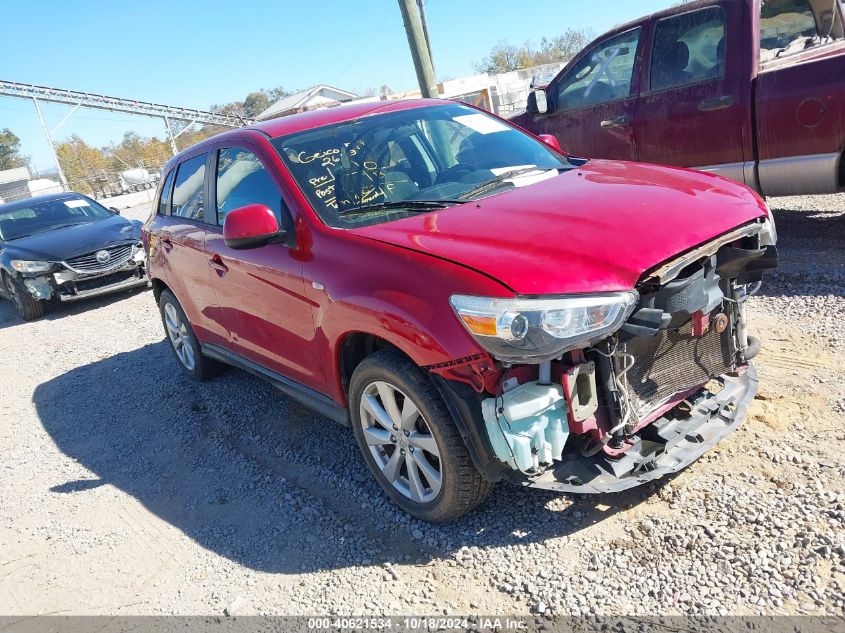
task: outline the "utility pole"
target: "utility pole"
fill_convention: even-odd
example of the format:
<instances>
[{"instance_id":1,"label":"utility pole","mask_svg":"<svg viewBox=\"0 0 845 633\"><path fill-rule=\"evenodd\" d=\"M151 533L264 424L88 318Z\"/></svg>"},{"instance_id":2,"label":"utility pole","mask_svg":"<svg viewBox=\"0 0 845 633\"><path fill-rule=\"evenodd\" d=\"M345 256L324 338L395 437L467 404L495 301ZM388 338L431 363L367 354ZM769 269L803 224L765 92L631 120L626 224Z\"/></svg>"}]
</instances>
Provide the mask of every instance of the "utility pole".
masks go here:
<instances>
[{"instance_id":1,"label":"utility pole","mask_svg":"<svg viewBox=\"0 0 845 633\"><path fill-rule=\"evenodd\" d=\"M38 101L36 97L32 97L40 122L50 149L53 155L58 174L59 177L64 190L68 190L68 184L63 171L49 131L44 120L42 112Z\"/></svg>"},{"instance_id":2,"label":"utility pole","mask_svg":"<svg viewBox=\"0 0 845 633\"><path fill-rule=\"evenodd\" d=\"M432 53L425 8L425 0L416 0L418 6L420 18L427 49L432 68L436 78L436 71L434 71L433 57Z\"/></svg>"},{"instance_id":3,"label":"utility pole","mask_svg":"<svg viewBox=\"0 0 845 633\"><path fill-rule=\"evenodd\" d=\"M437 98L439 94L431 58L424 34L420 17L415 0L398 0L420 88L421 95L426 98Z\"/></svg>"}]
</instances>

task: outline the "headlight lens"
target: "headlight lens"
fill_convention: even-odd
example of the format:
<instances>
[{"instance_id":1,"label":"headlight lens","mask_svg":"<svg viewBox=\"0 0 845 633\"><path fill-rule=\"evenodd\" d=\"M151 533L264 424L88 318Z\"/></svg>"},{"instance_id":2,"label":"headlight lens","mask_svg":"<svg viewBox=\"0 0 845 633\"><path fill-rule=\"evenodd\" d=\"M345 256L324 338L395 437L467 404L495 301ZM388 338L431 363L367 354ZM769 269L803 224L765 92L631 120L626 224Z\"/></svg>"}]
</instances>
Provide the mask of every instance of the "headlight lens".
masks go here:
<instances>
[{"instance_id":1,"label":"headlight lens","mask_svg":"<svg viewBox=\"0 0 845 633\"><path fill-rule=\"evenodd\" d=\"M541 299L508 299L453 295L450 302L457 315L467 329L481 345L497 359L507 362L538 362L559 357L564 352L586 346L611 334L621 327L635 306L637 299L635 291L599 295Z\"/></svg>"},{"instance_id":2,"label":"headlight lens","mask_svg":"<svg viewBox=\"0 0 845 633\"><path fill-rule=\"evenodd\" d=\"M16 271L24 273L32 273L47 272L53 267L52 263L44 261L11 260L11 265Z\"/></svg>"}]
</instances>

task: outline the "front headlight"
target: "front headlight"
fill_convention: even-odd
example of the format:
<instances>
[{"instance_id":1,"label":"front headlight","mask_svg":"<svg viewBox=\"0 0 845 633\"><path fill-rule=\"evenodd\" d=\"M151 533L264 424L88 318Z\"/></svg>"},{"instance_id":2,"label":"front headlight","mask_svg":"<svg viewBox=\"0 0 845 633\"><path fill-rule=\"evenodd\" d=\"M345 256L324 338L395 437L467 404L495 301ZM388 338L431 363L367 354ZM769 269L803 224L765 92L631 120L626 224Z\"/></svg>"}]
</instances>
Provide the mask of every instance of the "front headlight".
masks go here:
<instances>
[{"instance_id":1,"label":"front headlight","mask_svg":"<svg viewBox=\"0 0 845 633\"><path fill-rule=\"evenodd\" d=\"M46 272L52 269L53 265L51 262L41 261L11 260L11 265L16 271L24 273L33 273Z\"/></svg>"},{"instance_id":2,"label":"front headlight","mask_svg":"<svg viewBox=\"0 0 845 633\"><path fill-rule=\"evenodd\" d=\"M542 299L508 299L453 295L449 301L460 320L481 346L499 360L512 363L521 362L535 363L556 358L568 351L580 348L607 337L622 326L637 302L637 294L632 291L597 295Z\"/></svg>"}]
</instances>

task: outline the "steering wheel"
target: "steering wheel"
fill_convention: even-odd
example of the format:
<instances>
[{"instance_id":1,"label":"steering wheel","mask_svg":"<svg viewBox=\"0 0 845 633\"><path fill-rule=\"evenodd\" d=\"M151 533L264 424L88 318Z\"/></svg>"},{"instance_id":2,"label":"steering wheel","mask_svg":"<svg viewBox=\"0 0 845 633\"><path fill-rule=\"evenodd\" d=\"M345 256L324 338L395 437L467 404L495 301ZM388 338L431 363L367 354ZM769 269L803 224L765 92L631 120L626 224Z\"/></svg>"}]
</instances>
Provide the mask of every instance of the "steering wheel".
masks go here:
<instances>
[{"instance_id":1,"label":"steering wheel","mask_svg":"<svg viewBox=\"0 0 845 633\"><path fill-rule=\"evenodd\" d=\"M447 182L455 182L459 180L463 177L478 170L476 168L466 164L458 163L439 174L435 180L435 186Z\"/></svg>"}]
</instances>

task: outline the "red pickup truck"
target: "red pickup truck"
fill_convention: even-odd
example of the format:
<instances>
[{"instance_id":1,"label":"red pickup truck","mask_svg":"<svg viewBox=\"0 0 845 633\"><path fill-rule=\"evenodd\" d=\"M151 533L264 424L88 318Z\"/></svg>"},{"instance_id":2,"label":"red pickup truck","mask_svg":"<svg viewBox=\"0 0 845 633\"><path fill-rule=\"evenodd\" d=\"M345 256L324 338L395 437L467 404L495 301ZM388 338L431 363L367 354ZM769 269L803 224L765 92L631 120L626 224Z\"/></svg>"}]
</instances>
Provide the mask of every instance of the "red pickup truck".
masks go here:
<instances>
[{"instance_id":1,"label":"red pickup truck","mask_svg":"<svg viewBox=\"0 0 845 633\"><path fill-rule=\"evenodd\" d=\"M681 5L621 26L597 39L574 59L546 86L530 93L526 110L512 121L535 134L554 134L566 151L579 155L690 167L719 174L747 184L765 195L826 194L845 190L845 36L842 0L702 0Z\"/></svg>"}]
</instances>

